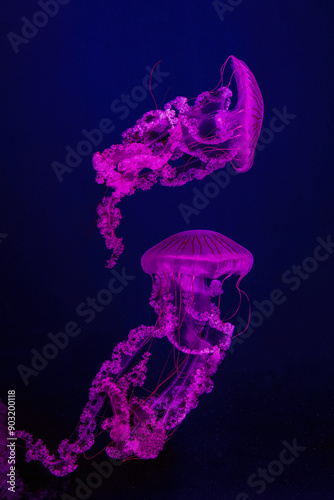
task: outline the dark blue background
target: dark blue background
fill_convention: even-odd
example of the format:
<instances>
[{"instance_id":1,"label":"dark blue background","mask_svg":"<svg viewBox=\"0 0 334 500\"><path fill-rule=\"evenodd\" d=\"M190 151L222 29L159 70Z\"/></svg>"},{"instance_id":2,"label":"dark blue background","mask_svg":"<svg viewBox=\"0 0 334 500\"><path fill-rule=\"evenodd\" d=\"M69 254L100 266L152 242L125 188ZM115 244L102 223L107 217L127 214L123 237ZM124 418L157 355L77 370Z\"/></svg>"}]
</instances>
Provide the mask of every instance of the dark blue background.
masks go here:
<instances>
[{"instance_id":1,"label":"dark blue background","mask_svg":"<svg viewBox=\"0 0 334 500\"><path fill-rule=\"evenodd\" d=\"M8 389L16 389L18 428L25 428L54 448L74 430L93 376L130 329L155 320L148 303L152 282L140 269L140 257L146 249L175 232L202 227L220 232L248 248L254 256L254 268L242 283L252 302L267 300L274 289L281 289L287 299L234 347L214 377L214 392L201 398L198 408L190 413L156 460L123 463L91 496L95 499L235 499L241 491L252 499L333 499L333 437L330 433L330 399L333 394L333 298L332 285L334 254L322 263L292 290L293 282L283 284L281 275L313 255L318 239L334 234L332 140L333 136L332 1L244 0L220 17L211 0L145 1L70 0L27 44L20 44L16 54L7 37L8 32L21 33L23 15L30 19L40 8L35 1L4 0L0 8L2 53L1 196L0 254L2 267L1 314L1 396L6 402ZM245 61L254 73L262 91L265 105L264 127L269 127L274 108L282 112L284 107L296 117L257 154L253 169L232 179L187 225L179 209L180 202L191 206L195 187L202 192L210 178L173 189L157 185L149 192L138 192L123 202L123 217L118 233L124 236L125 250L116 267L135 277L89 325L75 313L77 306L88 296L94 297L110 280L110 271L104 267L109 254L96 227L96 209L105 189L95 183L90 153L60 184L50 164L55 161L64 163L66 145L75 148L83 138L82 129L95 129L103 118L111 118L116 128L93 151L121 142L121 133L155 105L149 94L124 120L109 108L112 102L142 83L147 68L161 59L160 70L168 74L153 92L159 105L169 87L167 101L181 94L190 98L218 84L220 66L231 53ZM58 333L71 320L79 322L81 333L25 387L16 367L20 364L30 366L32 348L40 351L48 341L48 332ZM53 478L39 463L26 464L20 450L18 469L29 490L48 488L75 495L75 477L84 480L92 470L91 463L83 461L69 480ZM246 484L249 476L279 457L284 441L294 440L307 449L261 494Z\"/></svg>"}]
</instances>

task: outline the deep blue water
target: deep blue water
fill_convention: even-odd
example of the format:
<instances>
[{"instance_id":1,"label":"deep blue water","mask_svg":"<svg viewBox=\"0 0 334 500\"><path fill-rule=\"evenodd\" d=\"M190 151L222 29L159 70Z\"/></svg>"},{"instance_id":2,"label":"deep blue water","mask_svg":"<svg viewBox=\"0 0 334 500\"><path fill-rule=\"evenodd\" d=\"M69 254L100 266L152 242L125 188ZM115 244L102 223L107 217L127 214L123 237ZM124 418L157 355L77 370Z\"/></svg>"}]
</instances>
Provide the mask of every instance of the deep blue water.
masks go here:
<instances>
[{"instance_id":1,"label":"deep blue water","mask_svg":"<svg viewBox=\"0 0 334 500\"><path fill-rule=\"evenodd\" d=\"M332 1L228 0L221 2L190 0L162 2L88 0L60 2L54 16L35 16L42 8L36 1L4 0L0 6L2 57L0 243L2 273L1 306L1 397L6 402L8 389L16 390L17 427L25 428L54 448L72 433L86 398L90 383L101 364L132 327L155 321L148 302L152 281L140 268L140 257L150 247L175 232L203 228L221 232L252 251L255 266L242 283L256 312L252 327L235 343L214 378L214 392L201 398L198 408L190 413L156 460L125 463L88 496L93 499L247 500L260 499L321 500L333 498L333 361L333 297L334 229L332 147L333 127L332 68L333 50ZM117 233L124 236L125 250L115 269L135 277L89 322L77 313L78 306L107 286L111 272L104 267L109 254L96 226L96 209L105 189L95 183L91 160L93 152L121 142L121 134L155 104L142 85L157 60L161 71L154 93L158 105L177 96L193 97L218 84L220 67L231 53L249 65L261 88L265 105L264 130L252 170L234 177L188 219L184 219L179 205L192 206L195 192L206 193L209 177L175 189L156 185L149 191L136 193L123 201L123 218ZM23 452L19 449L17 469L29 490L50 487L60 499L65 491L74 498L78 478L85 482L93 470L91 463L83 461L68 481L54 478L37 463L25 465ZM62 331L71 320L78 324L81 332L42 370L23 381L17 366L31 366L32 348L40 352L49 341L48 334ZM64 163L69 148L75 150L88 132L103 125L109 124L99 145L77 159L78 165L58 178L51 164ZM259 468L274 470L284 446L295 440L304 451L269 480L255 478ZM281 296L267 314L260 312L264 302L274 297ZM273 133L273 116L281 116L282 131ZM240 325L248 310L245 304L233 321ZM130 104L119 106L123 94L132 96ZM26 19L46 26L29 29Z\"/></svg>"}]
</instances>

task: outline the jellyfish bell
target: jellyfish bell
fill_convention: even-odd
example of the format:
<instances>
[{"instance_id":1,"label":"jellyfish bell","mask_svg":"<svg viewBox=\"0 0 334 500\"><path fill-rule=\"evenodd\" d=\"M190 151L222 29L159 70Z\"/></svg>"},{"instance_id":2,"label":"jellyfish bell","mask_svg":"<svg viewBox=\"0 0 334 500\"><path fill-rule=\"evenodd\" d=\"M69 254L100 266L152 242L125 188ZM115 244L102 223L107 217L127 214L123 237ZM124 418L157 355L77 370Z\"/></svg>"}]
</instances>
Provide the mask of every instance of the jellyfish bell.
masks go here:
<instances>
[{"instance_id":1,"label":"jellyfish bell","mask_svg":"<svg viewBox=\"0 0 334 500\"><path fill-rule=\"evenodd\" d=\"M176 348L185 353L200 354L204 352L212 352L219 339L219 331L230 330L231 326L221 321L219 315L219 308L212 302L212 298L221 294L222 290L221 282L216 279L225 276L225 279L233 275L239 276L238 283L251 269L253 262L253 258L250 252L224 235L208 230L190 230L170 236L147 251L141 259L141 266L145 272L155 277L150 304L154 307L159 319L157 328L164 330L169 340ZM211 325L219 326L221 330L211 327Z\"/></svg>"},{"instance_id":2,"label":"jellyfish bell","mask_svg":"<svg viewBox=\"0 0 334 500\"><path fill-rule=\"evenodd\" d=\"M227 120L238 130L237 137L238 146L236 154L233 159L233 165L239 172L244 172L250 169L254 161L255 150L261 130L263 119L264 106L262 95L256 80L253 74L245 63L233 56L230 56L232 69L236 80L238 99L236 106L233 110L227 112Z\"/></svg>"},{"instance_id":3,"label":"jellyfish bell","mask_svg":"<svg viewBox=\"0 0 334 500\"><path fill-rule=\"evenodd\" d=\"M227 86L223 86L223 74L221 80L221 85L211 91L202 92L196 99L194 105L185 109L182 118L184 132L179 147L183 152L193 156L188 163L189 167L206 171L206 176L212 170L224 167L226 163L230 162L238 172L244 172L250 169L254 161L255 149L262 126L263 116L263 99L259 87L253 74L245 63L234 56L230 56L223 66L222 74L229 60L233 76L236 80L237 100L235 107L230 109L232 94L231 87L232 76ZM202 174L192 171L194 178Z\"/></svg>"},{"instance_id":4,"label":"jellyfish bell","mask_svg":"<svg viewBox=\"0 0 334 500\"><path fill-rule=\"evenodd\" d=\"M206 278L215 279L224 275L236 274L242 277L246 275L251 269L253 262L252 254L246 249L229 238L219 233L209 230L188 230L171 236L165 239L145 252L141 259L141 265L144 272L152 275L160 272L165 273L181 273Z\"/></svg>"}]
</instances>

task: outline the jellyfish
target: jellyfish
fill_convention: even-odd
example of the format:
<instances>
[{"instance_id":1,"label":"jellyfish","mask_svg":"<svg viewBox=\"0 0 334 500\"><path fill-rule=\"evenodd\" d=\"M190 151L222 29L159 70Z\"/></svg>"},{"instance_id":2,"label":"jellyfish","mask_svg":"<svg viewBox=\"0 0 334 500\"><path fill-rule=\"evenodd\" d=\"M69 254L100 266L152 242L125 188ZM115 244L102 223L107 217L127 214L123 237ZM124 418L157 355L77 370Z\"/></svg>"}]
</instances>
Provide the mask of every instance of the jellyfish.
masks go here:
<instances>
[{"instance_id":1,"label":"jellyfish","mask_svg":"<svg viewBox=\"0 0 334 500\"><path fill-rule=\"evenodd\" d=\"M230 162L237 171L244 172L251 168L263 120L263 98L254 76L246 64L235 57L231 55L221 69L221 77L218 86L214 90L202 92L193 103L185 97L180 96L164 105L164 110L157 109L146 112L134 125L122 134L123 139L122 144L113 145L102 152L95 153L93 157L93 166L96 171L96 183L104 184L113 191L110 196L104 196L98 208L99 221L98 226L105 239L107 248L112 250L112 254L107 263L107 268L113 268L124 249L123 240L114 233L122 217L119 204L123 198L134 194L137 189L148 190L159 181L164 186L176 187L181 186L194 179L201 179ZM238 99L234 108L230 109L232 94L230 86L233 76L236 81ZM223 86L223 78L226 65L229 60L231 65L232 77L227 85Z\"/></svg>"},{"instance_id":2,"label":"jellyfish","mask_svg":"<svg viewBox=\"0 0 334 500\"><path fill-rule=\"evenodd\" d=\"M113 350L111 358L103 363L90 388L88 401L80 417L78 436L73 443L66 439L60 443L57 457L49 452L45 444L39 439L34 443L32 435L25 431L18 431L16 436L25 440L27 449L26 460L40 460L55 476L64 476L77 469L77 457L93 447L96 435L104 431L109 440L105 450L110 459L126 461L131 458L152 459L157 457L171 434L191 410L197 407L200 396L213 390L212 378L226 354L231 342L234 326L220 317L220 301L224 281L233 275L238 276L237 287L240 291L240 281L251 269L254 259L249 251L222 234L207 230L191 230L172 235L145 252L141 260L142 270L152 277L152 290L149 302L158 316L153 326L142 325L130 331L127 340L119 342ZM163 343L163 337L170 347L169 359L172 352L172 369L166 363L153 390L144 390L153 342ZM107 417L106 405L110 413Z\"/></svg>"}]
</instances>

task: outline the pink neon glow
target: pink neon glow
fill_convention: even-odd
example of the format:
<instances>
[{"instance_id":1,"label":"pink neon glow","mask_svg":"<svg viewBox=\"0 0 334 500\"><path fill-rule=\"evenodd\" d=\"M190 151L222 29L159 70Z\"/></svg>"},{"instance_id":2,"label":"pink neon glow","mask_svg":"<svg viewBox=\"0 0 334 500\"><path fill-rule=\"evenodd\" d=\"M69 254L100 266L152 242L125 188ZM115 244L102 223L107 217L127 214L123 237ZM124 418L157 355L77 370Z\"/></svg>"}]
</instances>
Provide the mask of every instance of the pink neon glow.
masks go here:
<instances>
[{"instance_id":1,"label":"pink neon glow","mask_svg":"<svg viewBox=\"0 0 334 500\"><path fill-rule=\"evenodd\" d=\"M222 291L222 282L216 278L236 274L242 278L251 268L253 260L251 253L228 238L214 231L197 230L180 233L171 236L149 250L143 256L141 262L144 271L154 276L150 303L158 317L154 326L142 325L130 331L127 340L119 343L113 350L111 360L105 361L93 381L89 393L89 400L81 414L77 440L71 443L63 439L58 449L58 457L50 453L41 440L33 441L33 437L26 431L17 431L17 437L25 439L27 448L27 460L39 460L56 476L63 476L77 469L77 457L93 447L96 435L101 429L107 433L109 442L105 450L111 458L127 460L130 456L145 459L155 458L159 454L171 433L197 405L199 396L212 391L213 385L212 378L230 345L234 326L220 318L219 304ZM167 360L154 390L143 392L150 356L149 350L153 342L164 337L169 340L173 351L172 366L168 368ZM107 417L100 411L107 401L113 416Z\"/></svg>"},{"instance_id":2,"label":"pink neon glow","mask_svg":"<svg viewBox=\"0 0 334 500\"><path fill-rule=\"evenodd\" d=\"M244 172L250 169L253 163L255 149L261 129L263 116L263 100L255 78L245 63L230 55L231 66L237 87L238 99L236 106L230 110L232 93L229 82L227 86L223 86L223 76L227 60L221 71L221 79L217 88L200 94L192 106L186 97L178 97L164 105L164 110L157 109L147 112L135 125L124 132L122 144L112 146L101 153L96 153L93 158L93 165L96 171L96 182L113 189L111 196L105 196L98 208L99 219L98 226L106 241L107 247L113 251L107 267L113 268L124 249L122 239L116 236L115 231L122 217L118 205L123 197L134 194L137 189L148 190L158 181L165 186L180 186L194 179L202 179L207 175L231 162L236 170Z\"/></svg>"},{"instance_id":3,"label":"pink neon glow","mask_svg":"<svg viewBox=\"0 0 334 500\"><path fill-rule=\"evenodd\" d=\"M149 274L162 273L180 273L200 277L204 277L214 279L224 275L230 275L234 274L244 276L250 271L253 263L253 258L250 252L230 239L216 232L207 230L192 230L180 233L174 235L153 247L144 254L141 260L141 264L144 271Z\"/></svg>"}]
</instances>

